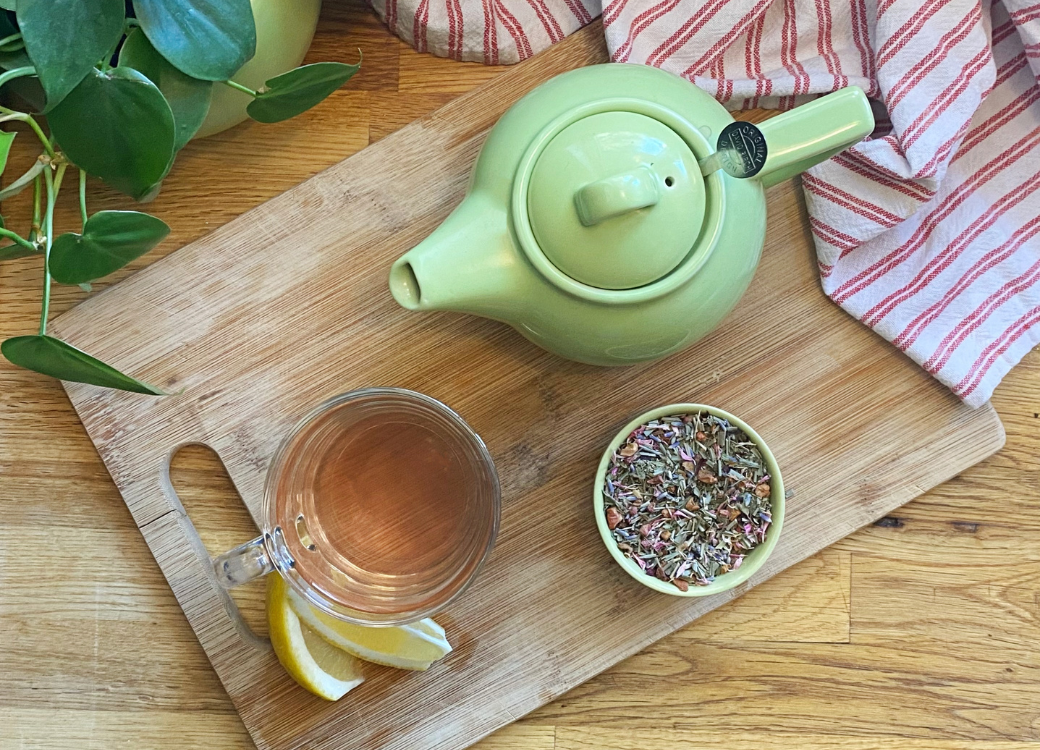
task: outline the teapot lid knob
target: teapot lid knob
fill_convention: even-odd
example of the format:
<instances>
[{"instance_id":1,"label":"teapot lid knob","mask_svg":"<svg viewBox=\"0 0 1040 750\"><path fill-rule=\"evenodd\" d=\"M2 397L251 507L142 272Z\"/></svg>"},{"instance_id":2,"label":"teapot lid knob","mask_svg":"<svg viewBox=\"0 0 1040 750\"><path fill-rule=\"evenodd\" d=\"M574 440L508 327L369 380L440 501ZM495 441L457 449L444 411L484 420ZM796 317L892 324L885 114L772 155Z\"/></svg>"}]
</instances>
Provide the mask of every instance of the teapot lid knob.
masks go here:
<instances>
[{"instance_id":1,"label":"teapot lid knob","mask_svg":"<svg viewBox=\"0 0 1040 750\"><path fill-rule=\"evenodd\" d=\"M706 197L701 168L693 151L677 132L653 117L626 111L612 111L587 116L562 128L545 146L532 168L527 197L527 217L540 250L556 268L580 283L604 289L631 289L652 283L671 273L695 249L704 220Z\"/></svg>"},{"instance_id":2,"label":"teapot lid knob","mask_svg":"<svg viewBox=\"0 0 1040 750\"><path fill-rule=\"evenodd\" d=\"M660 200L660 178L650 167L642 166L626 172L591 183L580 189L575 195L575 205L580 221L584 226L589 227L628 212L656 205Z\"/></svg>"}]
</instances>

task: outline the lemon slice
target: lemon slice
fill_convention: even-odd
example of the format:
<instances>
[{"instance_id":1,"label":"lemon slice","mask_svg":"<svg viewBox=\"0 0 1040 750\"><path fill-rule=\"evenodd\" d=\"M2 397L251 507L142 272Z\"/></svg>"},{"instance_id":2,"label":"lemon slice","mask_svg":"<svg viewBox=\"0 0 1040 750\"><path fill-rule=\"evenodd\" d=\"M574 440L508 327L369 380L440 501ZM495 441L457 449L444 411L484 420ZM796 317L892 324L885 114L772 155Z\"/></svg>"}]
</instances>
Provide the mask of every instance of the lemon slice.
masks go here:
<instances>
[{"instance_id":1,"label":"lemon slice","mask_svg":"<svg viewBox=\"0 0 1040 750\"><path fill-rule=\"evenodd\" d=\"M268 576L267 607L270 641L281 664L296 681L307 690L327 700L335 701L365 680L360 671L360 664L353 656L331 645L300 620L289 605L288 596L288 586L279 575Z\"/></svg>"},{"instance_id":2,"label":"lemon slice","mask_svg":"<svg viewBox=\"0 0 1040 750\"><path fill-rule=\"evenodd\" d=\"M428 618L412 624L412 626L436 638L446 638L446 632L443 627L437 623L431 618Z\"/></svg>"},{"instance_id":3,"label":"lemon slice","mask_svg":"<svg viewBox=\"0 0 1040 750\"><path fill-rule=\"evenodd\" d=\"M342 621L316 609L294 592L289 590L289 601L292 608L303 623L335 647L363 660L400 669L423 671L452 651L443 629L431 619L408 625L392 627L374 627L358 625Z\"/></svg>"}]
</instances>

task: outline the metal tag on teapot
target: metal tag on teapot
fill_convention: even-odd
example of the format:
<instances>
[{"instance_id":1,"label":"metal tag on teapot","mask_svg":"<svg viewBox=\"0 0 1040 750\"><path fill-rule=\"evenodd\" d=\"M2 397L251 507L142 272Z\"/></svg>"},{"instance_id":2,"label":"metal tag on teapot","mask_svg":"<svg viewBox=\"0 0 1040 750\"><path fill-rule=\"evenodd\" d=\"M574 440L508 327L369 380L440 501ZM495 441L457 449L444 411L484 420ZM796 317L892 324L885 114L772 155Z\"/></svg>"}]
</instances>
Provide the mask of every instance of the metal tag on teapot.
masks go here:
<instances>
[{"instance_id":1,"label":"metal tag on teapot","mask_svg":"<svg viewBox=\"0 0 1040 750\"><path fill-rule=\"evenodd\" d=\"M719 169L734 177L741 178L749 178L758 174L764 166L768 151L766 141L760 129L752 123L738 121L727 125L721 132L717 141L716 152L699 162L702 175L706 176Z\"/></svg>"}]
</instances>

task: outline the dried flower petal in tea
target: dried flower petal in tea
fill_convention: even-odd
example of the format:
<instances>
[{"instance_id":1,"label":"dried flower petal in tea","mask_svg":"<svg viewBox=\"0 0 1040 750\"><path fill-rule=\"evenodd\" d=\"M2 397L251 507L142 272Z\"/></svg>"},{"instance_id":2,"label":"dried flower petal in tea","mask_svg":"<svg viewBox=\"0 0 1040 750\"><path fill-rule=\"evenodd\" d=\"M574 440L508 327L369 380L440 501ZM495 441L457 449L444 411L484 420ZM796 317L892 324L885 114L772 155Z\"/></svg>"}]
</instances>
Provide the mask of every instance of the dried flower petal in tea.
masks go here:
<instances>
[{"instance_id":1,"label":"dried flower petal in tea","mask_svg":"<svg viewBox=\"0 0 1040 750\"><path fill-rule=\"evenodd\" d=\"M745 433L722 418L704 411L653 420L635 429L612 457L603 490L606 521L619 550L646 574L671 583L684 592L692 585L708 585L719 575L739 568L746 555L764 541L772 520L771 477L759 447Z\"/></svg>"}]
</instances>

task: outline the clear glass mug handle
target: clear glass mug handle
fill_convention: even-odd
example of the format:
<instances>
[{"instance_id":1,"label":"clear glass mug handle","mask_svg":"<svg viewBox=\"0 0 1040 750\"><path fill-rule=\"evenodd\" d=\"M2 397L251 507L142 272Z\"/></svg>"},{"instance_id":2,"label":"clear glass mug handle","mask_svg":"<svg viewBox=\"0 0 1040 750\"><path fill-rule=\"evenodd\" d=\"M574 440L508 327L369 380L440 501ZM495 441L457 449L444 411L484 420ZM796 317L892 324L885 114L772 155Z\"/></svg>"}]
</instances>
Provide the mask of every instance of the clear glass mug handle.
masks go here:
<instances>
[{"instance_id":1,"label":"clear glass mug handle","mask_svg":"<svg viewBox=\"0 0 1040 750\"><path fill-rule=\"evenodd\" d=\"M275 567L266 546L264 536L259 536L254 539L231 550L213 559L212 563L213 571L218 582L223 588L228 589L241 585L274 571Z\"/></svg>"}]
</instances>

